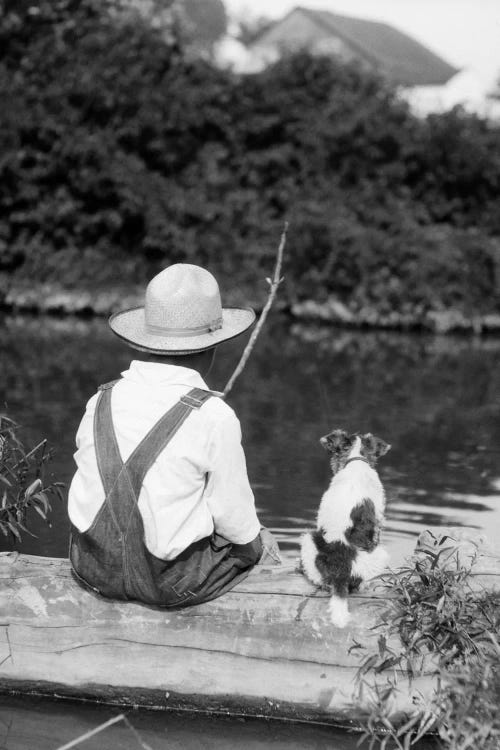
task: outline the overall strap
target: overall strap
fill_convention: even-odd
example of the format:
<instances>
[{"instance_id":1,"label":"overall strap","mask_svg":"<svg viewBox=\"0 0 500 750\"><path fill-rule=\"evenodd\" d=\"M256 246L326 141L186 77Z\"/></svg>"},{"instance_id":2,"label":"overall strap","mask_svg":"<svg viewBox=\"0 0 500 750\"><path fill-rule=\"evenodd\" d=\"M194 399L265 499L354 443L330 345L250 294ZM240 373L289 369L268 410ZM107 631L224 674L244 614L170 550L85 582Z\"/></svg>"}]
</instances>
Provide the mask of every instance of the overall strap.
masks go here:
<instances>
[{"instance_id":1,"label":"overall strap","mask_svg":"<svg viewBox=\"0 0 500 750\"><path fill-rule=\"evenodd\" d=\"M149 469L192 411L199 408L213 395L211 392L195 388L181 398L151 429L131 454L125 465L136 498L138 498L144 477ZM98 467L106 496L108 496L115 485L118 476L124 468L117 441L111 413L111 393L114 382L101 387L94 418L94 442Z\"/></svg>"},{"instance_id":2,"label":"overall strap","mask_svg":"<svg viewBox=\"0 0 500 750\"><path fill-rule=\"evenodd\" d=\"M93 426L94 436L94 444L99 472L106 496L109 495L115 484L118 476L123 467L123 463L120 453L112 420L111 405L111 394L113 385L119 381L114 381L98 387L100 392L95 409Z\"/></svg>"},{"instance_id":3,"label":"overall strap","mask_svg":"<svg viewBox=\"0 0 500 750\"><path fill-rule=\"evenodd\" d=\"M210 391L194 388L182 397L151 429L127 460L126 465L130 478L132 487L138 499L140 491L145 476L158 457L193 410L197 410L213 395Z\"/></svg>"}]
</instances>

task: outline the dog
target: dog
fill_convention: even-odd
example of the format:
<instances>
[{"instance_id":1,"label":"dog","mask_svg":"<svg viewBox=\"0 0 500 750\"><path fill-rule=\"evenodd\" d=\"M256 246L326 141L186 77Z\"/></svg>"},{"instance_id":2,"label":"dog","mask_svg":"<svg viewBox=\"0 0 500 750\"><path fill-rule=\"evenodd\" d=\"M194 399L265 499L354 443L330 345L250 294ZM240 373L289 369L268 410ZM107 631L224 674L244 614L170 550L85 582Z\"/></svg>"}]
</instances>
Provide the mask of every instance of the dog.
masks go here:
<instances>
[{"instance_id":1,"label":"dog","mask_svg":"<svg viewBox=\"0 0 500 750\"><path fill-rule=\"evenodd\" d=\"M392 446L371 434L349 434L344 430L336 429L319 440L329 454L333 476L328 488L322 497L317 516L317 527L315 531L305 533L301 540L301 568L306 577L315 585L328 588L332 593L328 608L331 622L338 627L345 627L350 619L347 602L348 593L359 588L362 582L380 574L387 565L389 558L386 550L379 546L380 532L384 519L385 493L375 467L377 460L388 452Z\"/></svg>"}]
</instances>

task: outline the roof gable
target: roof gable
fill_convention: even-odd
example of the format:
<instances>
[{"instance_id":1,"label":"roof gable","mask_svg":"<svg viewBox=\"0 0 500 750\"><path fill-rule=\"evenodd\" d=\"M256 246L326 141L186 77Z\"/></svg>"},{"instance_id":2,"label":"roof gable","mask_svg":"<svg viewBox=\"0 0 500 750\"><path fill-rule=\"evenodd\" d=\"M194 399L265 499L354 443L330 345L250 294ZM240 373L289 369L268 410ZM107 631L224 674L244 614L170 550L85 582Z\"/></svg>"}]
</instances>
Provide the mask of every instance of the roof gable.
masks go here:
<instances>
[{"instance_id":1,"label":"roof gable","mask_svg":"<svg viewBox=\"0 0 500 750\"><path fill-rule=\"evenodd\" d=\"M426 47L408 35L385 23L338 15L329 11L313 10L302 7L297 7L281 20L272 25L274 29L292 14L300 13L314 23L323 36L326 28L333 36L338 37L350 46L357 54L397 83L405 85L443 85L459 71ZM267 34L265 30L254 43L258 43Z\"/></svg>"}]
</instances>

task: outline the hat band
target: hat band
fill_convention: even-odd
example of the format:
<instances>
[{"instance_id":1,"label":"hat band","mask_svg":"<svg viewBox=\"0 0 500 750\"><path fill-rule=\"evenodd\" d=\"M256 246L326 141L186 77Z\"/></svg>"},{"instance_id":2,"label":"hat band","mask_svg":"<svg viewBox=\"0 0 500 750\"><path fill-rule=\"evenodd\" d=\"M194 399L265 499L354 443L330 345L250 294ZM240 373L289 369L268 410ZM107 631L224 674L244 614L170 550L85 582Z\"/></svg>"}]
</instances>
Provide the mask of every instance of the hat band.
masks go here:
<instances>
[{"instance_id":1,"label":"hat band","mask_svg":"<svg viewBox=\"0 0 500 750\"><path fill-rule=\"evenodd\" d=\"M177 328L173 328L153 325L149 323L145 323L146 331L153 336L182 337L190 337L212 332L221 329L223 325L223 319L220 317L205 325L195 327Z\"/></svg>"}]
</instances>

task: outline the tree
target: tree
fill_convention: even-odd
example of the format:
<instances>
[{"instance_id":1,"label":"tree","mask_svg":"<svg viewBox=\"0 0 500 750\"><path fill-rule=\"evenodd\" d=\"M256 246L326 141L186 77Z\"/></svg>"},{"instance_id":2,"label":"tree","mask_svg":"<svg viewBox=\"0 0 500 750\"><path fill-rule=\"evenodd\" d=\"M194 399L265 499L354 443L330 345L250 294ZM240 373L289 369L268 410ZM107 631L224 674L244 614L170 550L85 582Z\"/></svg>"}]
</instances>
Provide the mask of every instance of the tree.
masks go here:
<instances>
[{"instance_id":1,"label":"tree","mask_svg":"<svg viewBox=\"0 0 500 750\"><path fill-rule=\"evenodd\" d=\"M227 25L227 17L223 0L181 0L178 5L186 20L186 32L188 40L193 42L200 43L206 48L210 49L214 43L226 33Z\"/></svg>"}]
</instances>

